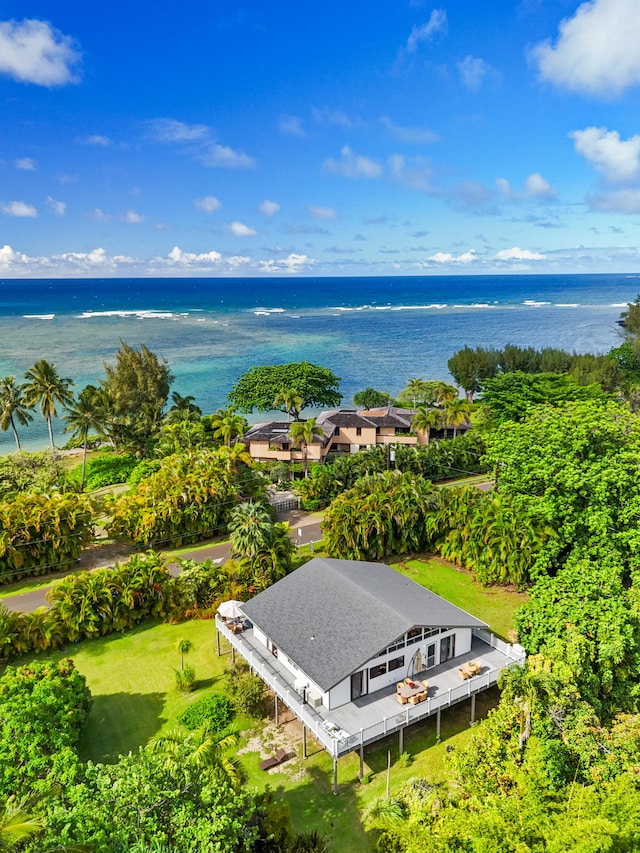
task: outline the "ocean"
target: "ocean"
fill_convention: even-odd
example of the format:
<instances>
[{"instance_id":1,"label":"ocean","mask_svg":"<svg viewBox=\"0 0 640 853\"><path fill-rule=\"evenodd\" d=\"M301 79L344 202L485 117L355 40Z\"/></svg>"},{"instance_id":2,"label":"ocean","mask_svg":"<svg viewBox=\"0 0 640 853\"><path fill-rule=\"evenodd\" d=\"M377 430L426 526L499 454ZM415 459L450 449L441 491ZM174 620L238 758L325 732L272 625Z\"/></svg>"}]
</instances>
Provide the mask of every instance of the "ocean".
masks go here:
<instances>
[{"instance_id":1,"label":"ocean","mask_svg":"<svg viewBox=\"0 0 640 853\"><path fill-rule=\"evenodd\" d=\"M578 352L604 353L620 341L616 320L628 302L634 300L640 288L640 275L581 275L454 276L354 278L100 279L0 280L0 374L20 377L40 357L54 362L60 375L73 379L78 390L103 376L103 362L112 362L120 340L135 347L143 343L168 362L175 377L172 389L183 395L193 395L205 413L226 405L226 395L242 372L254 365L306 360L329 367L340 377L345 406L350 404L353 394L369 385L396 395L411 377L450 380L446 360L464 345L502 348L507 343L538 348L550 346ZM45 424L36 409L33 424L19 431L25 449L39 449L48 445ZM14 451L15 445L11 431L0 434L0 454ZM60 419L54 425L56 443L61 447L67 440ZM248 419L255 421L266 416L256 414Z\"/></svg>"}]
</instances>

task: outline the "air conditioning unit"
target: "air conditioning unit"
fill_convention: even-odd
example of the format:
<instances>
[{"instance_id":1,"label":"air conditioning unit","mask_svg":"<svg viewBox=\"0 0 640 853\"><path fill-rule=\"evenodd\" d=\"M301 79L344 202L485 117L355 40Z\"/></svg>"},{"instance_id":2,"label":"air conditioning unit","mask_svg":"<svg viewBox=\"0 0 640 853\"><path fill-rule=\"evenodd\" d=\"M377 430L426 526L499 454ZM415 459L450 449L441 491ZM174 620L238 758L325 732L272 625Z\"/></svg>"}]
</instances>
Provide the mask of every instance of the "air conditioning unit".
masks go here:
<instances>
[{"instance_id":1,"label":"air conditioning unit","mask_svg":"<svg viewBox=\"0 0 640 853\"><path fill-rule=\"evenodd\" d=\"M307 699L308 703L314 708L319 708L322 704L322 697L313 693L307 693Z\"/></svg>"}]
</instances>

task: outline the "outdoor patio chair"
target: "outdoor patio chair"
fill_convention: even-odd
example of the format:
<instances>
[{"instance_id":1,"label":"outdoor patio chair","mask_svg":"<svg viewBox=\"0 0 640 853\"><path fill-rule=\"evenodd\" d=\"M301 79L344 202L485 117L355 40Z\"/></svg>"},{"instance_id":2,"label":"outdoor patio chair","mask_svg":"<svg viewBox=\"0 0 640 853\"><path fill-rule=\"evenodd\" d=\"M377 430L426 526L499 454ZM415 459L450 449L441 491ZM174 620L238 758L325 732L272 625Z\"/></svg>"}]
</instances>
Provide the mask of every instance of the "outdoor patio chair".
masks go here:
<instances>
[{"instance_id":1,"label":"outdoor patio chair","mask_svg":"<svg viewBox=\"0 0 640 853\"><path fill-rule=\"evenodd\" d=\"M421 683L425 689L427 692L429 688L429 683L427 680L423 680Z\"/></svg>"},{"instance_id":2,"label":"outdoor patio chair","mask_svg":"<svg viewBox=\"0 0 640 853\"><path fill-rule=\"evenodd\" d=\"M275 755L262 761L259 765L260 769L265 770L265 771L277 766L289 758L286 749L280 748Z\"/></svg>"},{"instance_id":3,"label":"outdoor patio chair","mask_svg":"<svg viewBox=\"0 0 640 853\"><path fill-rule=\"evenodd\" d=\"M402 705L407 704L408 700L407 697L404 696L398 693L396 695L397 702Z\"/></svg>"},{"instance_id":4,"label":"outdoor patio chair","mask_svg":"<svg viewBox=\"0 0 640 853\"><path fill-rule=\"evenodd\" d=\"M396 689L399 690L404 686L404 682L398 682L396 686Z\"/></svg>"}]
</instances>

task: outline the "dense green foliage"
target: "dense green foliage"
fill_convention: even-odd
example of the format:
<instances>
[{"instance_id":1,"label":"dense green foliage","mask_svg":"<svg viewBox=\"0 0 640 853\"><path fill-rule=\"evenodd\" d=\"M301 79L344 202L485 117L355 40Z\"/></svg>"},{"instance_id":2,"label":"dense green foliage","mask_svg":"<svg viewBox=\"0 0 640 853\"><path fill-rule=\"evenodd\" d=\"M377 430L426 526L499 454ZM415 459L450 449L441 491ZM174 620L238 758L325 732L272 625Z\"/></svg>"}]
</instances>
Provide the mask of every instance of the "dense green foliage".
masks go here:
<instances>
[{"instance_id":1,"label":"dense green foliage","mask_svg":"<svg viewBox=\"0 0 640 853\"><path fill-rule=\"evenodd\" d=\"M110 506L112 514L109 530L112 536L140 543L170 543L175 547L221 533L225 528L234 506L243 499L260 496L264 489L263 481L242 461L243 447L239 445L239 452L234 448L190 451L165 458L156 472L141 480L131 492L112 499Z\"/></svg>"},{"instance_id":2,"label":"dense green foliage","mask_svg":"<svg viewBox=\"0 0 640 853\"><path fill-rule=\"evenodd\" d=\"M5 500L12 498L19 492L48 493L60 484L61 474L55 455L48 450L30 453L25 451L8 455L0 458L0 499Z\"/></svg>"},{"instance_id":3,"label":"dense green foliage","mask_svg":"<svg viewBox=\"0 0 640 853\"><path fill-rule=\"evenodd\" d=\"M111 485L128 482L131 475L135 468L140 464L134 454L105 454L89 460L86 465L85 488L91 491ZM70 479L79 480L80 466L68 475Z\"/></svg>"},{"instance_id":4,"label":"dense green foliage","mask_svg":"<svg viewBox=\"0 0 640 853\"><path fill-rule=\"evenodd\" d=\"M324 546L330 556L356 560L378 560L390 555L423 550L428 542L425 519L435 504L436 498L431 482L419 476L394 471L389 473L368 475L358 480L352 489L335 498L325 513L323 524Z\"/></svg>"},{"instance_id":5,"label":"dense green foliage","mask_svg":"<svg viewBox=\"0 0 640 853\"><path fill-rule=\"evenodd\" d=\"M110 428L118 446L145 451L149 441L160 428L163 409L167 401L173 377L165 360L159 358L143 344L138 350L122 341L115 357L115 364L104 364L105 378L101 383L108 409L113 416Z\"/></svg>"},{"instance_id":6,"label":"dense green foliage","mask_svg":"<svg viewBox=\"0 0 640 853\"><path fill-rule=\"evenodd\" d=\"M459 387L465 391L470 401L476 393L482 390L485 381L495 376L498 370L500 356L496 350L479 347L472 349L467 346L455 353L448 361L448 369Z\"/></svg>"},{"instance_id":7,"label":"dense green foliage","mask_svg":"<svg viewBox=\"0 0 640 853\"><path fill-rule=\"evenodd\" d=\"M0 581L5 582L20 577L41 574L69 564L79 557L82 550L91 540L93 532L91 506L87 497L70 493L55 493L51 495L20 493L11 501L0 503Z\"/></svg>"},{"instance_id":8,"label":"dense green foliage","mask_svg":"<svg viewBox=\"0 0 640 853\"><path fill-rule=\"evenodd\" d=\"M71 660L65 659L55 663L39 662L16 668L8 666L0 678L0 795L4 800L12 794L22 798L31 793L36 782L49 778L67 786L73 782L79 763L75 752L85 717L90 705L90 696L83 677L76 671Z\"/></svg>"},{"instance_id":9,"label":"dense green foliage","mask_svg":"<svg viewBox=\"0 0 640 853\"><path fill-rule=\"evenodd\" d=\"M303 399L300 408L326 406L331 408L340 404L341 396L338 391L340 379L333 374L329 369L306 362L275 365L255 366L241 376L227 397L240 412L267 411L273 410L275 398L286 389L295 389L296 394Z\"/></svg>"},{"instance_id":10,"label":"dense green foliage","mask_svg":"<svg viewBox=\"0 0 640 853\"><path fill-rule=\"evenodd\" d=\"M394 469L404 473L412 473L433 481L458 478L462 474L480 473L488 470L482 460L485 450L483 438L476 432L470 432L456 438L417 446L405 445L394 445L395 455ZM387 448L381 444L369 449L337 458L332 462L312 467L311 474L307 479L295 481L295 489L301 496L304 507L310 510L326 506L335 497L354 486L359 478L366 475L385 472L391 466Z\"/></svg>"},{"instance_id":11,"label":"dense green foliage","mask_svg":"<svg viewBox=\"0 0 640 853\"><path fill-rule=\"evenodd\" d=\"M222 732L229 724L235 716L234 704L227 696L221 695L205 696L194 702L179 718L179 722L192 731L207 724L212 732L217 733Z\"/></svg>"},{"instance_id":12,"label":"dense green foliage","mask_svg":"<svg viewBox=\"0 0 640 853\"><path fill-rule=\"evenodd\" d=\"M376 390L370 386L360 391L353 395L353 402L356 407L367 409L381 408L393 404L393 400L389 394L385 392Z\"/></svg>"},{"instance_id":13,"label":"dense green foliage","mask_svg":"<svg viewBox=\"0 0 640 853\"><path fill-rule=\"evenodd\" d=\"M531 374L520 371L500 374L485 382L482 395L482 401L488 421L493 424L500 424L506 421L523 421L534 406L547 405L557 406L570 401L581 400L592 400L604 403L606 398L601 386L596 384L580 385L573 376L568 374L546 373Z\"/></svg>"}]
</instances>

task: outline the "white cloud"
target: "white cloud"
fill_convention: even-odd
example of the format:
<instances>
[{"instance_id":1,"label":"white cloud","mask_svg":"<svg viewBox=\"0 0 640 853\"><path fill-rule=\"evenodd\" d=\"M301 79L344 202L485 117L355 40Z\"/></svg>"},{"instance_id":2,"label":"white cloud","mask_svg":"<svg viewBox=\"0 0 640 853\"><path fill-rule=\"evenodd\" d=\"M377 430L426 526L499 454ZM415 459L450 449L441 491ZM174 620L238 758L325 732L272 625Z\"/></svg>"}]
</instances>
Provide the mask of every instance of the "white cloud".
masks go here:
<instances>
[{"instance_id":1,"label":"white cloud","mask_svg":"<svg viewBox=\"0 0 640 853\"><path fill-rule=\"evenodd\" d=\"M325 160L323 167L326 171L349 178L359 178L376 179L382 176L382 168L379 163L366 157L359 155L355 155L348 146L344 146L341 151L341 155L342 159L338 161L332 158Z\"/></svg>"},{"instance_id":2,"label":"white cloud","mask_svg":"<svg viewBox=\"0 0 640 853\"><path fill-rule=\"evenodd\" d=\"M318 124L339 127L346 130L351 130L361 127L365 124L360 117L356 116L352 117L339 110L333 110L326 107L322 109L313 108L312 112L313 120Z\"/></svg>"},{"instance_id":3,"label":"white cloud","mask_svg":"<svg viewBox=\"0 0 640 853\"><path fill-rule=\"evenodd\" d=\"M32 19L20 21L0 21L0 72L21 82L26 82L49 87L78 82L74 69L81 57L74 47L72 38L61 33L46 22Z\"/></svg>"},{"instance_id":4,"label":"white cloud","mask_svg":"<svg viewBox=\"0 0 640 853\"><path fill-rule=\"evenodd\" d=\"M541 174L536 172L529 175L525 182L525 194L528 199L551 199L556 197L556 191L544 178Z\"/></svg>"},{"instance_id":5,"label":"white cloud","mask_svg":"<svg viewBox=\"0 0 640 853\"><path fill-rule=\"evenodd\" d=\"M190 125L174 119L166 118L161 118L148 121L148 126L152 136L156 141L164 143L173 143L192 142L207 139L210 134L210 128L206 125Z\"/></svg>"},{"instance_id":6,"label":"white cloud","mask_svg":"<svg viewBox=\"0 0 640 853\"><path fill-rule=\"evenodd\" d=\"M601 212L611 213L634 214L640 213L640 189L626 188L611 192L593 196L589 196L587 199L591 209Z\"/></svg>"},{"instance_id":7,"label":"white cloud","mask_svg":"<svg viewBox=\"0 0 640 853\"><path fill-rule=\"evenodd\" d=\"M6 243L0 250L0 270L7 271L13 268L24 266L28 264L31 260L27 255L15 251Z\"/></svg>"},{"instance_id":8,"label":"white cloud","mask_svg":"<svg viewBox=\"0 0 640 853\"><path fill-rule=\"evenodd\" d=\"M204 151L201 158L203 163L207 166L217 168L251 168L256 165L254 158L242 152L238 152L230 147L221 145L216 143L211 143Z\"/></svg>"},{"instance_id":9,"label":"white cloud","mask_svg":"<svg viewBox=\"0 0 640 853\"><path fill-rule=\"evenodd\" d=\"M497 260L504 261L536 261L545 260L545 256L539 253L528 250L524 250L518 247L514 247L498 251L495 256Z\"/></svg>"},{"instance_id":10,"label":"white cloud","mask_svg":"<svg viewBox=\"0 0 640 853\"><path fill-rule=\"evenodd\" d=\"M258 205L258 211L262 213L266 216L271 217L280 211L280 206L277 202L266 199Z\"/></svg>"},{"instance_id":11,"label":"white cloud","mask_svg":"<svg viewBox=\"0 0 640 853\"><path fill-rule=\"evenodd\" d=\"M307 255L292 253L286 258L277 260L273 259L265 261L259 261L259 267L261 272L266 274L271 273L279 273L286 272L291 274L295 274L307 269L316 263L316 260L309 258Z\"/></svg>"},{"instance_id":12,"label":"white cloud","mask_svg":"<svg viewBox=\"0 0 640 853\"><path fill-rule=\"evenodd\" d=\"M563 20L559 27L559 35L554 45L549 39L537 45L532 52L533 58L537 61L543 78L574 91L607 98L621 94L626 89L640 83L640 52L638 46L640 39L640 17L637 0L592 0L581 4L573 17Z\"/></svg>"},{"instance_id":13,"label":"white cloud","mask_svg":"<svg viewBox=\"0 0 640 853\"><path fill-rule=\"evenodd\" d=\"M95 145L103 147L107 147L111 145L111 139L105 135L97 134L93 134L81 141L88 145Z\"/></svg>"},{"instance_id":14,"label":"white cloud","mask_svg":"<svg viewBox=\"0 0 640 853\"><path fill-rule=\"evenodd\" d=\"M4 213L10 216L20 218L33 218L37 217L37 211L35 207L22 201L12 201L2 205L2 209Z\"/></svg>"},{"instance_id":15,"label":"white cloud","mask_svg":"<svg viewBox=\"0 0 640 853\"><path fill-rule=\"evenodd\" d=\"M331 220L338 218L335 210L331 208L322 207L311 205L307 205L307 211L310 217L314 219Z\"/></svg>"},{"instance_id":16,"label":"white cloud","mask_svg":"<svg viewBox=\"0 0 640 853\"><path fill-rule=\"evenodd\" d=\"M573 132L568 135L574 140L576 151L580 154L610 181L622 183L635 180L640 174L640 135L636 135L626 140L621 140L618 131L609 131L605 128L590 127L583 130Z\"/></svg>"},{"instance_id":17,"label":"white cloud","mask_svg":"<svg viewBox=\"0 0 640 853\"><path fill-rule=\"evenodd\" d=\"M512 188L507 178L498 178L495 183L498 190L505 200L509 202L514 202L518 200L518 195Z\"/></svg>"},{"instance_id":18,"label":"white cloud","mask_svg":"<svg viewBox=\"0 0 640 853\"><path fill-rule=\"evenodd\" d=\"M184 266L199 265L216 265L222 260L222 255L218 252L214 250L207 253L200 254L184 252L176 245L168 255L168 260L178 265Z\"/></svg>"},{"instance_id":19,"label":"white cloud","mask_svg":"<svg viewBox=\"0 0 640 853\"><path fill-rule=\"evenodd\" d=\"M457 68L464 86L472 92L477 93L481 88L486 79L497 80L499 76L495 69L483 59L468 54L461 62L457 63Z\"/></svg>"},{"instance_id":20,"label":"white cloud","mask_svg":"<svg viewBox=\"0 0 640 853\"><path fill-rule=\"evenodd\" d=\"M430 180L433 174L433 170L427 161L423 158L411 158L408 160L402 155L396 154L390 156L388 160L389 170L391 176L394 180L411 189L426 192L431 192Z\"/></svg>"},{"instance_id":21,"label":"white cloud","mask_svg":"<svg viewBox=\"0 0 640 853\"><path fill-rule=\"evenodd\" d=\"M49 195L46 200L47 205L49 206L55 215L60 216L64 215L66 211L66 205L64 202L58 201L54 199Z\"/></svg>"},{"instance_id":22,"label":"white cloud","mask_svg":"<svg viewBox=\"0 0 640 853\"><path fill-rule=\"evenodd\" d=\"M447 26L447 19L446 12L441 9L434 9L431 13L429 21L421 26L414 26L407 40L405 47L405 52L409 54L415 53L420 43L427 42L431 40L435 34L442 32L446 32Z\"/></svg>"},{"instance_id":23,"label":"white cloud","mask_svg":"<svg viewBox=\"0 0 640 853\"><path fill-rule=\"evenodd\" d=\"M207 213L211 213L221 209L222 205L220 201L215 197L211 196L207 196L200 199L196 199L193 203L196 208Z\"/></svg>"},{"instance_id":24,"label":"white cloud","mask_svg":"<svg viewBox=\"0 0 640 853\"><path fill-rule=\"evenodd\" d=\"M238 221L233 221L235 222L230 223L228 227L231 233L235 236L239 237L256 236L256 230Z\"/></svg>"},{"instance_id":25,"label":"white cloud","mask_svg":"<svg viewBox=\"0 0 640 853\"><path fill-rule=\"evenodd\" d=\"M32 158L24 157L25 158L20 158L14 161L14 165L16 169L23 171L36 171L36 163Z\"/></svg>"},{"instance_id":26,"label":"white cloud","mask_svg":"<svg viewBox=\"0 0 640 853\"><path fill-rule=\"evenodd\" d=\"M285 114L280 117L278 126L281 132L287 134L303 138L306 137L306 133L303 128L301 119L296 116Z\"/></svg>"},{"instance_id":27,"label":"white cloud","mask_svg":"<svg viewBox=\"0 0 640 853\"><path fill-rule=\"evenodd\" d=\"M392 134L396 138L402 142L410 144L428 144L439 140L439 135L433 131L427 128L401 126L396 124L388 116L382 116L380 121Z\"/></svg>"},{"instance_id":28,"label":"white cloud","mask_svg":"<svg viewBox=\"0 0 640 853\"><path fill-rule=\"evenodd\" d=\"M123 214L121 218L124 222L132 224L137 224L145 221L145 217L133 210L129 209Z\"/></svg>"},{"instance_id":29,"label":"white cloud","mask_svg":"<svg viewBox=\"0 0 640 853\"><path fill-rule=\"evenodd\" d=\"M444 264L449 263L466 265L479 259L474 249L471 249L466 252L456 256L450 253L438 252L427 258L427 260L438 264Z\"/></svg>"},{"instance_id":30,"label":"white cloud","mask_svg":"<svg viewBox=\"0 0 640 853\"><path fill-rule=\"evenodd\" d=\"M111 221L113 217L109 214L106 213L99 208L95 208L91 214L91 218L98 222L107 222Z\"/></svg>"}]
</instances>

